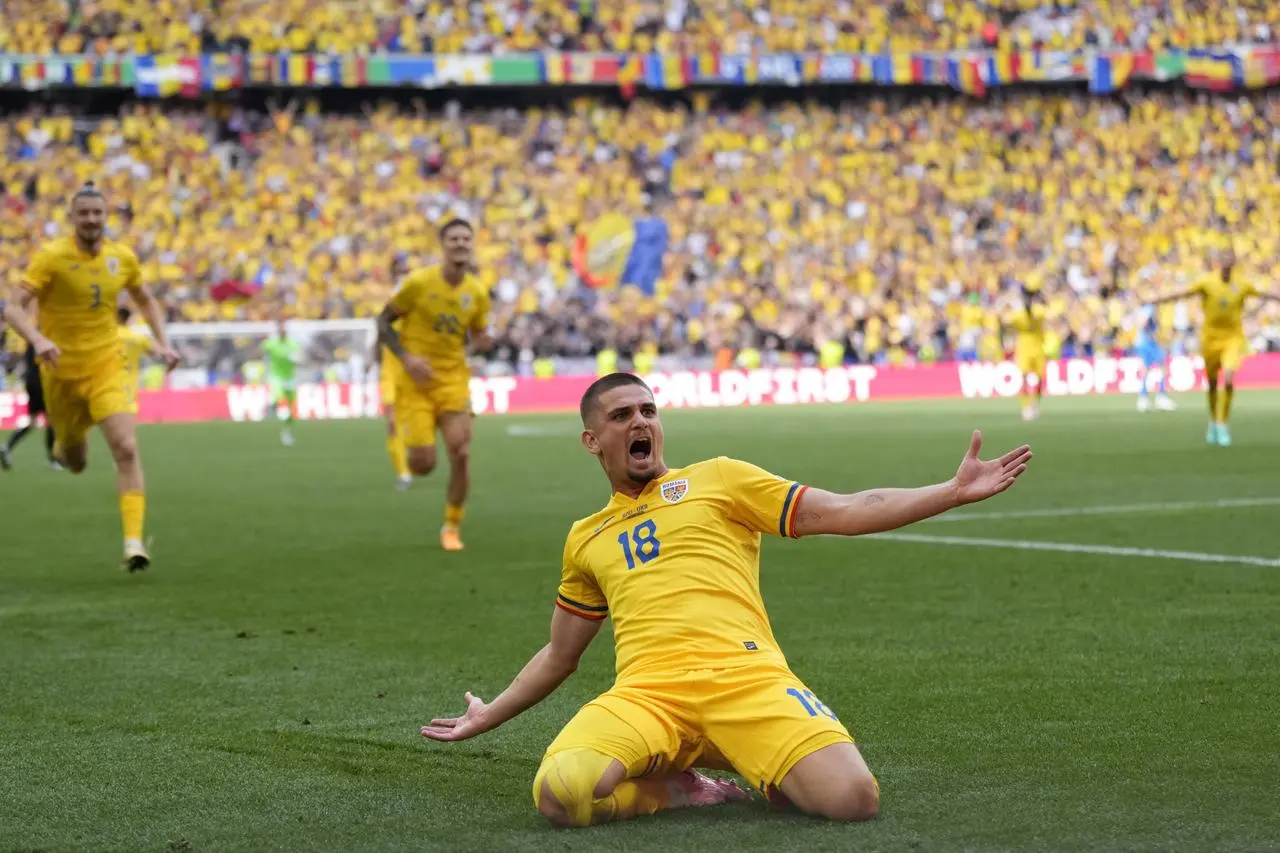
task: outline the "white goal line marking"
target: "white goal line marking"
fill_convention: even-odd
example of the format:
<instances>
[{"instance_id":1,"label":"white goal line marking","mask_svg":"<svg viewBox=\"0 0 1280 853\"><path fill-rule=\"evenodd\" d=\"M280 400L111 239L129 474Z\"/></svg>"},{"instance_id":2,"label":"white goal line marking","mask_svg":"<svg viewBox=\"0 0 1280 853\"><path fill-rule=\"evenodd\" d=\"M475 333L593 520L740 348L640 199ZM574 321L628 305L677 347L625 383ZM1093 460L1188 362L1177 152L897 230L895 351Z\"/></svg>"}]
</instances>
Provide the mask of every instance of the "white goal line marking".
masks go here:
<instances>
[{"instance_id":1,"label":"white goal line marking","mask_svg":"<svg viewBox=\"0 0 1280 853\"><path fill-rule=\"evenodd\" d=\"M1240 564L1267 567L1280 567L1280 559L1240 555L1230 555L1196 552L1089 544L968 537L945 536L905 533L874 534L871 538L902 542L1037 551L1047 551L1123 557L1131 557L1214 563Z\"/></svg>"},{"instance_id":2,"label":"white goal line marking","mask_svg":"<svg viewBox=\"0 0 1280 853\"><path fill-rule=\"evenodd\" d=\"M1192 510L1276 506L1280 505L1280 497L1259 497L1202 501L1168 502L1069 507L1000 511L950 513L928 519L927 523L950 523L971 521L1036 518L1049 518L1130 513L1153 513L1187 511Z\"/></svg>"}]
</instances>

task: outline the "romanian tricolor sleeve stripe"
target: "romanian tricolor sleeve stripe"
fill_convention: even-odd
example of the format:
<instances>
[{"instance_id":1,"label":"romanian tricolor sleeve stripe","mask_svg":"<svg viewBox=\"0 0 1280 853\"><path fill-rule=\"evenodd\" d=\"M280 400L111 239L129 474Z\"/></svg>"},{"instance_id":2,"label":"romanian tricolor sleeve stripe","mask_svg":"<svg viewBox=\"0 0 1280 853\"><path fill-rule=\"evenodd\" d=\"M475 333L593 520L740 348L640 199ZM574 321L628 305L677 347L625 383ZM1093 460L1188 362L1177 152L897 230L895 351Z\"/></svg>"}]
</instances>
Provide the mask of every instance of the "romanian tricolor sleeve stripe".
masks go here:
<instances>
[{"instance_id":1,"label":"romanian tricolor sleeve stripe","mask_svg":"<svg viewBox=\"0 0 1280 853\"><path fill-rule=\"evenodd\" d=\"M592 620L604 620L608 615L608 607L587 605L570 599L563 595L558 595L556 602L558 606L580 617Z\"/></svg>"},{"instance_id":2,"label":"romanian tricolor sleeve stripe","mask_svg":"<svg viewBox=\"0 0 1280 853\"><path fill-rule=\"evenodd\" d=\"M779 522L779 535L788 538L796 538L795 529L795 519L800 500L808 486L802 486L798 483L792 483L784 502Z\"/></svg>"}]
</instances>

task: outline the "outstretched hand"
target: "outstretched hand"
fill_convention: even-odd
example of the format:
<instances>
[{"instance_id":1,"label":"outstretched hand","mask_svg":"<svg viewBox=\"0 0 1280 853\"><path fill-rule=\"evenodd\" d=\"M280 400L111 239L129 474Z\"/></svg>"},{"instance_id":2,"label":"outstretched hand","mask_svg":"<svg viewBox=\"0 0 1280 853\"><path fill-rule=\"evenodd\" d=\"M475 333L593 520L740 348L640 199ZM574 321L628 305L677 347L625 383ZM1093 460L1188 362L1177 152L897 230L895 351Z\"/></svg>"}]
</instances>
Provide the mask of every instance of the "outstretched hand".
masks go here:
<instances>
[{"instance_id":1,"label":"outstretched hand","mask_svg":"<svg viewBox=\"0 0 1280 853\"><path fill-rule=\"evenodd\" d=\"M458 717L433 719L429 725L421 728L420 733L424 737L438 741L458 741L470 738L489 730L482 719L488 706L484 701L467 691L464 696L468 706L463 715Z\"/></svg>"},{"instance_id":2,"label":"outstretched hand","mask_svg":"<svg viewBox=\"0 0 1280 853\"><path fill-rule=\"evenodd\" d=\"M982 432L974 430L971 442L954 478L959 503L968 504L985 500L1008 489L1025 470L1032 456L1030 446L1023 445L1010 451L997 459L985 461L978 458L982 443Z\"/></svg>"}]
</instances>

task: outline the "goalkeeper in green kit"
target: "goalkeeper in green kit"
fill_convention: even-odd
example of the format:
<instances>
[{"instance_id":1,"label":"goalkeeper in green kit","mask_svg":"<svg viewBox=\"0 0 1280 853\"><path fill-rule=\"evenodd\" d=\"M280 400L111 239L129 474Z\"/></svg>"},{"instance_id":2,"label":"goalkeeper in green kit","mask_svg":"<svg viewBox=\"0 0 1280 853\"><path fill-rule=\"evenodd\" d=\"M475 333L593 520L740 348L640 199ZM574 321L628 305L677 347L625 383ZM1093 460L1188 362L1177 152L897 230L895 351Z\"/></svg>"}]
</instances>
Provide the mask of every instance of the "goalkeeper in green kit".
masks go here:
<instances>
[{"instance_id":1,"label":"goalkeeper in green kit","mask_svg":"<svg viewBox=\"0 0 1280 853\"><path fill-rule=\"evenodd\" d=\"M267 361L267 383L270 394L270 403L276 414L283 421L281 440L285 446L293 446L294 438L291 430L296 404L297 380L297 367L303 359L302 345L288 338L284 318L279 318L278 323L278 337L266 339L263 345L263 351Z\"/></svg>"}]
</instances>

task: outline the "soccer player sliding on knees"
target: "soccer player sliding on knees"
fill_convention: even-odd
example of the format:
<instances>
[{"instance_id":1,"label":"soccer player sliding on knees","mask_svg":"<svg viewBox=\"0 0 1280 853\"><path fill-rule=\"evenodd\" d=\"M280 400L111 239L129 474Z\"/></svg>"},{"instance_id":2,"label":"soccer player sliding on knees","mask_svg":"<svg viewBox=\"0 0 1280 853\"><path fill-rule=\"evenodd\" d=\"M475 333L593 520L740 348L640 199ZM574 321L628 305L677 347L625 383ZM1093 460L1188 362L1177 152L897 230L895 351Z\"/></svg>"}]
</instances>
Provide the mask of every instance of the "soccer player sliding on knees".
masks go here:
<instances>
[{"instance_id":1,"label":"soccer player sliding on knees","mask_svg":"<svg viewBox=\"0 0 1280 853\"><path fill-rule=\"evenodd\" d=\"M736 771L771 801L833 820L865 820L877 814L880 788L845 727L790 669L772 633L759 590L759 536L858 535L891 530L1004 492L1026 469L1033 454L1025 445L987 462L978 458L982 438L976 431L955 476L946 482L915 489L878 489L844 495L806 487L740 461L721 457L670 470L663 461L663 430L651 390L635 375L614 373L597 380L581 398L582 445L600 460L613 492L605 508L571 526L549 641L490 704L467 692L463 716L433 720L420 734L435 741L460 741L494 729L547 697L572 674L606 616L613 616L618 675L612 688L582 708L548 748L532 785L537 810L559 826L583 826L676 808L709 805L750 797L733 782L701 775L694 768Z\"/></svg>"}]
</instances>

